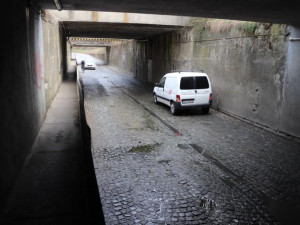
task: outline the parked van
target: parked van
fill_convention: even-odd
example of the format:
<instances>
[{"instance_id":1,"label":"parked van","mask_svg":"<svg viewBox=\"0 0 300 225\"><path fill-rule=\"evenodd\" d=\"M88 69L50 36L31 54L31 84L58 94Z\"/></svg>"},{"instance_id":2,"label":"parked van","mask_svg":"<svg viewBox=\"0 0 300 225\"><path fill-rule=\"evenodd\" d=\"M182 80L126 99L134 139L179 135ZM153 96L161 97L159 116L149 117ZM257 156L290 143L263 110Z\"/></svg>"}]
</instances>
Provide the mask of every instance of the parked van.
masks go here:
<instances>
[{"instance_id":1,"label":"parked van","mask_svg":"<svg viewBox=\"0 0 300 225\"><path fill-rule=\"evenodd\" d=\"M154 103L156 104L159 102L163 103L169 106L171 114L176 114L178 110L182 109L195 108L201 108L204 113L208 113L210 108L212 104L212 91L210 82L209 78L206 73L200 72L173 72L167 74L163 76L159 83L156 83L153 92Z\"/></svg>"}]
</instances>

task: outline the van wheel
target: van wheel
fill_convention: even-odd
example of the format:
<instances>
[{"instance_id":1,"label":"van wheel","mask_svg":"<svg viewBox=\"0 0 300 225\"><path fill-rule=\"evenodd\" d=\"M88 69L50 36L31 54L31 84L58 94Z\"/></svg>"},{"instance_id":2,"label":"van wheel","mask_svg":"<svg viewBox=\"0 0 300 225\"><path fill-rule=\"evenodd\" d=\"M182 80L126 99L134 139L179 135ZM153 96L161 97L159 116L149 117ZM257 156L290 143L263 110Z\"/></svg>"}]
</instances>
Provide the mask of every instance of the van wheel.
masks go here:
<instances>
[{"instance_id":1,"label":"van wheel","mask_svg":"<svg viewBox=\"0 0 300 225\"><path fill-rule=\"evenodd\" d=\"M171 102L170 107L170 111L172 115L176 115L177 111L175 107L175 106L174 102Z\"/></svg>"},{"instance_id":2,"label":"van wheel","mask_svg":"<svg viewBox=\"0 0 300 225\"><path fill-rule=\"evenodd\" d=\"M201 109L204 114L208 114L210 109L210 107L205 107L201 108Z\"/></svg>"},{"instance_id":3,"label":"van wheel","mask_svg":"<svg viewBox=\"0 0 300 225\"><path fill-rule=\"evenodd\" d=\"M157 97L155 93L153 96L154 103L157 104L158 104Z\"/></svg>"}]
</instances>

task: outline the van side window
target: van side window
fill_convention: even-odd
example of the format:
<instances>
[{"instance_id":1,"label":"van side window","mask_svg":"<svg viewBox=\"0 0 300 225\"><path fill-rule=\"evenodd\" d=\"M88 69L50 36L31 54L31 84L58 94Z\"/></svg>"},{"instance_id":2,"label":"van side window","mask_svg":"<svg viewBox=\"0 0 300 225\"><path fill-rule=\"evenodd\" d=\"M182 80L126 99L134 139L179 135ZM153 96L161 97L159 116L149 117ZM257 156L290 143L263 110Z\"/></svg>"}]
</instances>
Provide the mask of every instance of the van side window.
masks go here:
<instances>
[{"instance_id":1,"label":"van side window","mask_svg":"<svg viewBox=\"0 0 300 225\"><path fill-rule=\"evenodd\" d=\"M182 77L181 80L180 84L180 88L181 90L185 90L194 89L194 77Z\"/></svg>"},{"instance_id":2,"label":"van side window","mask_svg":"<svg viewBox=\"0 0 300 225\"><path fill-rule=\"evenodd\" d=\"M164 78L166 77L162 78L158 85L158 87L164 88L162 87L164 87L166 78Z\"/></svg>"},{"instance_id":3,"label":"van side window","mask_svg":"<svg viewBox=\"0 0 300 225\"><path fill-rule=\"evenodd\" d=\"M207 77L206 77L202 76L204 77L195 77L195 82L196 88L194 89L205 89L209 88L209 85Z\"/></svg>"},{"instance_id":4,"label":"van side window","mask_svg":"<svg viewBox=\"0 0 300 225\"><path fill-rule=\"evenodd\" d=\"M164 87L168 89L176 89L177 85L177 78L175 77L167 77L166 82L165 80L165 85Z\"/></svg>"}]
</instances>

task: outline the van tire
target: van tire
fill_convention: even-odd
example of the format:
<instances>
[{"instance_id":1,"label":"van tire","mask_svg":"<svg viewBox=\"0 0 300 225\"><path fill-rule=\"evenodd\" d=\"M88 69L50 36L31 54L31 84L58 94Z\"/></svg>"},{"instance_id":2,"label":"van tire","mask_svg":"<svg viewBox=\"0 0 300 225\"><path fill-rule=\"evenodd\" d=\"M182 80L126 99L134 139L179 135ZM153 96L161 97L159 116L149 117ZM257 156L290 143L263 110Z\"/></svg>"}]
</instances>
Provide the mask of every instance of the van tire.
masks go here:
<instances>
[{"instance_id":1,"label":"van tire","mask_svg":"<svg viewBox=\"0 0 300 225\"><path fill-rule=\"evenodd\" d=\"M170 111L172 115L176 115L177 111L175 107L175 106L174 102L171 102L170 105Z\"/></svg>"},{"instance_id":2,"label":"van tire","mask_svg":"<svg viewBox=\"0 0 300 225\"><path fill-rule=\"evenodd\" d=\"M208 114L210 109L210 107L202 107L201 109L204 114Z\"/></svg>"},{"instance_id":3,"label":"van tire","mask_svg":"<svg viewBox=\"0 0 300 225\"><path fill-rule=\"evenodd\" d=\"M157 104L158 104L157 97L155 93L153 96L154 103Z\"/></svg>"}]
</instances>

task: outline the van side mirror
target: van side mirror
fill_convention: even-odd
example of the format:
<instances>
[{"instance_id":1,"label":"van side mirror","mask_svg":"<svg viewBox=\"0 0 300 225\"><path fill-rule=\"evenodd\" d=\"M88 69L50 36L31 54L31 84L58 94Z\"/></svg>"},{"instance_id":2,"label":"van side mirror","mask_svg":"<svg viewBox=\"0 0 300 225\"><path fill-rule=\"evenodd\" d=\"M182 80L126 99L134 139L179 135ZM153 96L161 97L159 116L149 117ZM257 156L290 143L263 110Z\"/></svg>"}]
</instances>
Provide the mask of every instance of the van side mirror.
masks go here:
<instances>
[{"instance_id":1,"label":"van side mirror","mask_svg":"<svg viewBox=\"0 0 300 225\"><path fill-rule=\"evenodd\" d=\"M158 83L155 83L155 87L159 86L158 85Z\"/></svg>"}]
</instances>

